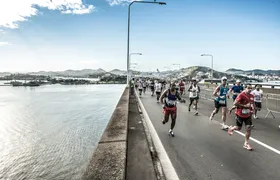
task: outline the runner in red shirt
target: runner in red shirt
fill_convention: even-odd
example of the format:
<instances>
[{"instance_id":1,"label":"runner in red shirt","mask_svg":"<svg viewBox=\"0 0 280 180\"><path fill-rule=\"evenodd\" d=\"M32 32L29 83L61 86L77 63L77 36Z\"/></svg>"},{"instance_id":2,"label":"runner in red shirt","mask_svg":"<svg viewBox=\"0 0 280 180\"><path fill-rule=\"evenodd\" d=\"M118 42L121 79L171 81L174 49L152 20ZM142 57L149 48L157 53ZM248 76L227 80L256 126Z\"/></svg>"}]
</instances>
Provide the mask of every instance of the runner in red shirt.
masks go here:
<instances>
[{"instance_id":1,"label":"runner in red shirt","mask_svg":"<svg viewBox=\"0 0 280 180\"><path fill-rule=\"evenodd\" d=\"M181 82L179 84L180 95L182 96L184 92L185 88L185 85L182 79Z\"/></svg>"},{"instance_id":2,"label":"runner in red shirt","mask_svg":"<svg viewBox=\"0 0 280 180\"><path fill-rule=\"evenodd\" d=\"M243 147L247 149L248 150L252 150L252 148L248 143L251 133L252 119L252 114L254 113L255 109L254 101L254 97L251 93L252 89L252 85L251 84L247 84L245 87L245 90L237 96L236 101L235 99L234 104L237 108L235 113L236 115L236 126L231 126L228 131L229 135L232 135L234 130L240 130L244 121L246 128L245 138L245 142Z\"/></svg>"}]
</instances>

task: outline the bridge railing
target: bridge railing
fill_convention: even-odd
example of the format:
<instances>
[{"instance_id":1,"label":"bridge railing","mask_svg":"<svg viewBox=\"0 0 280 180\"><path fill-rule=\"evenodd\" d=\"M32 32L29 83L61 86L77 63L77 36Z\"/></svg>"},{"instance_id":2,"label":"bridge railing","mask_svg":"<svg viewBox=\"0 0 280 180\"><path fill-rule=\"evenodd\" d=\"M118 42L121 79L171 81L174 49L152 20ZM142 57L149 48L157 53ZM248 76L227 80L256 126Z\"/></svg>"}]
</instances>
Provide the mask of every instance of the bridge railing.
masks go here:
<instances>
[{"instance_id":1,"label":"bridge railing","mask_svg":"<svg viewBox=\"0 0 280 180\"><path fill-rule=\"evenodd\" d=\"M266 94L265 97L265 102L267 110L268 111L265 117L266 119L270 113L274 119L275 118L274 114L277 113L275 114L280 114L280 95L276 94Z\"/></svg>"}]
</instances>

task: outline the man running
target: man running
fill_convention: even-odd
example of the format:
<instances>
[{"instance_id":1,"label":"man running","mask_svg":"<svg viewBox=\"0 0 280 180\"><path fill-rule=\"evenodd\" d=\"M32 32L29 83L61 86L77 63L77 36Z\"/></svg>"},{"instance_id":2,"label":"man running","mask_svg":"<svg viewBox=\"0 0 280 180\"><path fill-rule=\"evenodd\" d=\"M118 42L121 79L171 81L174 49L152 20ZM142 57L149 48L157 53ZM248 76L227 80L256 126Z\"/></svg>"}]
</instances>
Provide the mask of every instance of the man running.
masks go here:
<instances>
[{"instance_id":1,"label":"man running","mask_svg":"<svg viewBox=\"0 0 280 180\"><path fill-rule=\"evenodd\" d=\"M155 89L155 85L154 80L151 80L150 86L151 92L151 96L155 95L154 94Z\"/></svg>"},{"instance_id":2,"label":"man running","mask_svg":"<svg viewBox=\"0 0 280 180\"><path fill-rule=\"evenodd\" d=\"M140 98L141 97L143 88L143 85L141 80L139 80L138 86L139 94Z\"/></svg>"},{"instance_id":3,"label":"man running","mask_svg":"<svg viewBox=\"0 0 280 180\"><path fill-rule=\"evenodd\" d=\"M257 115L257 111L260 111L262 107L262 104L263 92L260 88L260 86L258 83L255 87L256 89L251 92L253 93L251 93L254 97L254 103L256 108L254 116L254 119L258 119Z\"/></svg>"},{"instance_id":4,"label":"man running","mask_svg":"<svg viewBox=\"0 0 280 180\"><path fill-rule=\"evenodd\" d=\"M182 79L179 84L179 89L181 97L182 96L185 90L185 85Z\"/></svg>"},{"instance_id":5,"label":"man running","mask_svg":"<svg viewBox=\"0 0 280 180\"><path fill-rule=\"evenodd\" d=\"M190 113L190 108L193 103L194 105L194 107L196 111L195 115L198 115L197 105L199 97L198 96L199 92L200 94L200 88L197 84L197 83L196 79L193 79L193 83L191 85L188 90L188 92L190 92L189 96L190 100L190 103L188 109Z\"/></svg>"},{"instance_id":6,"label":"man running","mask_svg":"<svg viewBox=\"0 0 280 180\"><path fill-rule=\"evenodd\" d=\"M180 94L176 90L176 84L174 83L172 83L170 89L166 89L162 94L160 98L161 103L164 104L163 107L164 118L162 121L163 124L167 123L169 119L169 116L171 116L172 124L171 122L171 127L169 131L169 135L173 137L174 137L174 133L173 130L175 126L177 114L176 99L180 100L180 102L186 102L181 98Z\"/></svg>"},{"instance_id":7,"label":"man running","mask_svg":"<svg viewBox=\"0 0 280 180\"><path fill-rule=\"evenodd\" d=\"M244 90L243 86L241 86L241 82L242 81L238 80L237 79L236 84L235 86L234 84L230 90L230 93L233 93L232 100L233 98L233 102L234 102L237 96Z\"/></svg>"},{"instance_id":8,"label":"man running","mask_svg":"<svg viewBox=\"0 0 280 180\"><path fill-rule=\"evenodd\" d=\"M222 107L222 118L223 122L222 125L222 129L226 129L229 127L224 123L226 123L226 119L227 103L227 97L229 96L228 93L229 89L227 85L227 78L223 76L221 80L222 84L216 88L213 94L216 97L214 101L215 105L215 109L212 113L210 117L210 120L212 120L214 116L214 115L218 113L220 108Z\"/></svg>"},{"instance_id":9,"label":"man running","mask_svg":"<svg viewBox=\"0 0 280 180\"><path fill-rule=\"evenodd\" d=\"M243 146L245 148L248 150L252 150L252 148L249 144L248 141L250 137L251 133L252 118L251 117L255 109L254 102L254 96L251 94L252 88L251 84L247 84L245 87L245 91L238 95L234 103L234 104L237 108L235 114L236 112L236 126L231 126L228 131L229 135L232 135L234 130L241 130L243 123L245 123L246 129L245 138L245 142Z\"/></svg>"},{"instance_id":10,"label":"man running","mask_svg":"<svg viewBox=\"0 0 280 180\"><path fill-rule=\"evenodd\" d=\"M162 89L162 86L160 82L156 81L155 85L155 89L156 93L157 101L159 104L159 101Z\"/></svg>"},{"instance_id":11,"label":"man running","mask_svg":"<svg viewBox=\"0 0 280 180\"><path fill-rule=\"evenodd\" d=\"M147 84L146 80L145 79L143 82L143 92L145 95Z\"/></svg>"}]
</instances>

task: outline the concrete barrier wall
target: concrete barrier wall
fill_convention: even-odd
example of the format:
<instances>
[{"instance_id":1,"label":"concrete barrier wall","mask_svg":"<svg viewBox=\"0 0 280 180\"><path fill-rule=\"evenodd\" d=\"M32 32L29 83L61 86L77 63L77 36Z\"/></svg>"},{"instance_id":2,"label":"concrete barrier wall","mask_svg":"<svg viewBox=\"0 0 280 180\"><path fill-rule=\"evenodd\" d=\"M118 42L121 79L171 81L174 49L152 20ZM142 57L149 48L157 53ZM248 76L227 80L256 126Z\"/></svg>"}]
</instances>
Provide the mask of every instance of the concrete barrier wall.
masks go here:
<instances>
[{"instance_id":1,"label":"concrete barrier wall","mask_svg":"<svg viewBox=\"0 0 280 180\"><path fill-rule=\"evenodd\" d=\"M82 179L87 180L124 180L125 176L127 147L128 118L129 106L129 90L130 89L126 88L119 101L115 110L112 115L110 120L103 134L95 151L88 167Z\"/></svg>"}]
</instances>

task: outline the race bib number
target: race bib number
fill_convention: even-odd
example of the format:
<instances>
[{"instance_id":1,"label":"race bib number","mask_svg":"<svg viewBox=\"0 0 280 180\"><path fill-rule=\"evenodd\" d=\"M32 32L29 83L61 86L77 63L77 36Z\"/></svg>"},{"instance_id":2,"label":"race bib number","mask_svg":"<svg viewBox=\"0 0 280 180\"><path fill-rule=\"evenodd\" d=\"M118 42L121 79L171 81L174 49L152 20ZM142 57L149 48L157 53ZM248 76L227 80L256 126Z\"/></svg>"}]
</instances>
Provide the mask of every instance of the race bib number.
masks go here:
<instances>
[{"instance_id":1,"label":"race bib number","mask_svg":"<svg viewBox=\"0 0 280 180\"><path fill-rule=\"evenodd\" d=\"M197 96L197 92L193 92L193 97Z\"/></svg>"},{"instance_id":2,"label":"race bib number","mask_svg":"<svg viewBox=\"0 0 280 180\"><path fill-rule=\"evenodd\" d=\"M225 100L219 100L219 104L225 104Z\"/></svg>"},{"instance_id":3,"label":"race bib number","mask_svg":"<svg viewBox=\"0 0 280 180\"><path fill-rule=\"evenodd\" d=\"M258 95L256 95L255 98L256 101L260 101L261 99L262 98Z\"/></svg>"},{"instance_id":4,"label":"race bib number","mask_svg":"<svg viewBox=\"0 0 280 180\"><path fill-rule=\"evenodd\" d=\"M167 100L167 104L170 106L175 106L176 105L176 101L171 100Z\"/></svg>"},{"instance_id":5,"label":"race bib number","mask_svg":"<svg viewBox=\"0 0 280 180\"><path fill-rule=\"evenodd\" d=\"M242 109L242 114L246 115L250 113L250 109Z\"/></svg>"}]
</instances>

